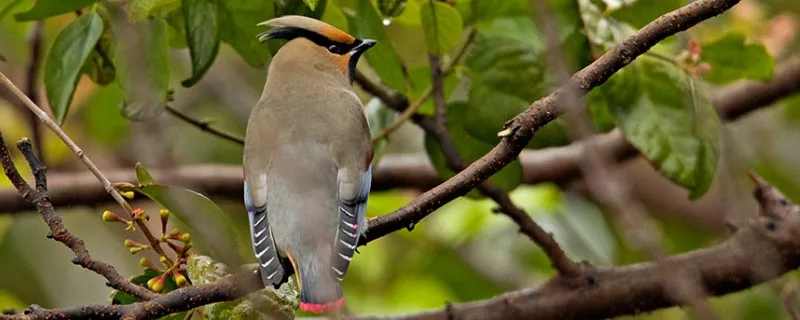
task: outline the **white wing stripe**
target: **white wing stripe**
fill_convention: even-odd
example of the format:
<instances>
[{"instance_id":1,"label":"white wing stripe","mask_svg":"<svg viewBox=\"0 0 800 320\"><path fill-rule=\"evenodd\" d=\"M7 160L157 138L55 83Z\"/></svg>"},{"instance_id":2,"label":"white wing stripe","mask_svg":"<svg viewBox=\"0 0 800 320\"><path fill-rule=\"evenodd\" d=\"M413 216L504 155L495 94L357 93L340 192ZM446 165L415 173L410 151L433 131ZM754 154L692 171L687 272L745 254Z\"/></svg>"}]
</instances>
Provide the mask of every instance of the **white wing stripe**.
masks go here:
<instances>
[{"instance_id":1,"label":"white wing stripe","mask_svg":"<svg viewBox=\"0 0 800 320\"><path fill-rule=\"evenodd\" d=\"M347 222L343 220L341 220L341 222L350 228L355 230L358 227L354 224L352 224Z\"/></svg>"},{"instance_id":2,"label":"white wing stripe","mask_svg":"<svg viewBox=\"0 0 800 320\"><path fill-rule=\"evenodd\" d=\"M349 236L353 238L354 238L357 236L353 233L351 233L346 231L342 228L340 228L342 232L343 232Z\"/></svg>"},{"instance_id":3,"label":"white wing stripe","mask_svg":"<svg viewBox=\"0 0 800 320\"><path fill-rule=\"evenodd\" d=\"M331 268L340 276L343 276L344 274L345 273L341 271L336 268L336 267L332 266Z\"/></svg>"},{"instance_id":4,"label":"white wing stripe","mask_svg":"<svg viewBox=\"0 0 800 320\"><path fill-rule=\"evenodd\" d=\"M254 233L254 237L257 238L259 238L266 230L266 228L265 228L260 231Z\"/></svg>"},{"instance_id":5,"label":"white wing stripe","mask_svg":"<svg viewBox=\"0 0 800 320\"><path fill-rule=\"evenodd\" d=\"M254 246L258 246L264 242L268 237L265 237L259 240L254 243Z\"/></svg>"},{"instance_id":6,"label":"white wing stripe","mask_svg":"<svg viewBox=\"0 0 800 320\"><path fill-rule=\"evenodd\" d=\"M277 270L275 271L271 274L268 276L267 275L267 279L272 279L278 271Z\"/></svg>"},{"instance_id":7,"label":"white wing stripe","mask_svg":"<svg viewBox=\"0 0 800 320\"><path fill-rule=\"evenodd\" d=\"M351 217L355 217L356 216L342 207L340 205L340 210L347 214L347 215Z\"/></svg>"},{"instance_id":8,"label":"white wing stripe","mask_svg":"<svg viewBox=\"0 0 800 320\"><path fill-rule=\"evenodd\" d=\"M345 255L341 253L338 253L340 257L347 261L351 261L352 257L348 257Z\"/></svg>"},{"instance_id":9,"label":"white wing stripe","mask_svg":"<svg viewBox=\"0 0 800 320\"><path fill-rule=\"evenodd\" d=\"M338 240L348 248L351 249L351 250L356 248L356 246L354 243L353 245L349 244L342 239Z\"/></svg>"},{"instance_id":10,"label":"white wing stripe","mask_svg":"<svg viewBox=\"0 0 800 320\"><path fill-rule=\"evenodd\" d=\"M271 248L271 246L267 246L265 249L260 252L256 253L256 257L259 258Z\"/></svg>"},{"instance_id":11,"label":"white wing stripe","mask_svg":"<svg viewBox=\"0 0 800 320\"><path fill-rule=\"evenodd\" d=\"M266 219L266 215L262 215L262 217L252 226L256 227L262 222Z\"/></svg>"},{"instance_id":12,"label":"white wing stripe","mask_svg":"<svg viewBox=\"0 0 800 320\"><path fill-rule=\"evenodd\" d=\"M265 268L269 265L274 261L275 257L273 256L271 259L266 262L260 265ZM272 276L268 277L271 278L271 277Z\"/></svg>"}]
</instances>

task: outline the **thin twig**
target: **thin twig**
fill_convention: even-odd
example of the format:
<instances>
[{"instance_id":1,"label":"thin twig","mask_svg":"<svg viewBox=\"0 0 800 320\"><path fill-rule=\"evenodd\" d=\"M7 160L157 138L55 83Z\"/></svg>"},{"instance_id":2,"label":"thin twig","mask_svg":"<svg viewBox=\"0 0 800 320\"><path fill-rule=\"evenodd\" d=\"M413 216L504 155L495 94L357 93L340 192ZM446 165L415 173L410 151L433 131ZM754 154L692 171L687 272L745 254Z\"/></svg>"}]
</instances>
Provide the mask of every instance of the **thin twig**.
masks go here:
<instances>
[{"instance_id":1,"label":"thin twig","mask_svg":"<svg viewBox=\"0 0 800 320\"><path fill-rule=\"evenodd\" d=\"M483 194L494 200L500 207L500 211L506 215L519 225L520 231L537 244L548 256L556 270L562 275L568 278L577 278L582 274L580 266L568 257L553 237L534 221L527 213L512 202L507 192L486 181L478 185L478 190ZM449 133L446 118L446 108L443 84L443 73L440 67L440 56L430 55L429 58L432 75L432 94L435 108L434 119L435 126L434 130L426 130L428 134L433 135L438 143L444 155L448 167L455 172L461 171L468 165L461 156L457 149L452 137Z\"/></svg>"},{"instance_id":2,"label":"thin twig","mask_svg":"<svg viewBox=\"0 0 800 320\"><path fill-rule=\"evenodd\" d=\"M83 241L69 232L63 224L61 218L56 214L47 194L46 168L33 152L30 140L23 138L17 145L29 164L35 178L36 190L32 189L19 173L14 165L10 153L0 131L0 158L5 174L16 188L22 197L36 206L37 210L49 227L50 233L46 236L62 243L74 252L75 256L72 262L94 272L108 280L107 285L113 288L140 298L147 301L159 295L144 288L134 284L122 277L113 266L102 261L94 260L86 248Z\"/></svg>"},{"instance_id":3,"label":"thin twig","mask_svg":"<svg viewBox=\"0 0 800 320\"><path fill-rule=\"evenodd\" d=\"M415 101L402 111L400 115L391 123L384 128L377 134L372 138L373 143L377 142L387 137L398 128L408 120L412 118L417 112L418 110L431 95L432 91L429 87L422 95L419 99Z\"/></svg>"},{"instance_id":4,"label":"thin twig","mask_svg":"<svg viewBox=\"0 0 800 320\"><path fill-rule=\"evenodd\" d=\"M28 43L29 43L30 59L27 68L26 94L36 105L40 105L39 100L39 94L37 76L42 65L41 61L42 53L42 37L44 20L37 20L34 24ZM27 113L28 117L28 121L31 131L37 154L43 163L45 160L41 128L39 121L35 115L31 113Z\"/></svg>"},{"instance_id":5,"label":"thin twig","mask_svg":"<svg viewBox=\"0 0 800 320\"><path fill-rule=\"evenodd\" d=\"M382 88L378 85L371 83L365 76L361 75L360 77L356 77L356 81L366 90L386 103L390 107L402 113L390 124L373 137L373 143L385 138L397 129L408 120L417 114L418 109L431 97L432 90L432 86L428 87L420 97L414 103L408 104L406 99L398 99L393 97L388 93L388 89ZM477 33L474 28L470 28L467 32L466 39L456 52L448 65L442 68L443 78L454 72L456 66L464 59L469 48L476 38Z\"/></svg>"},{"instance_id":6,"label":"thin twig","mask_svg":"<svg viewBox=\"0 0 800 320\"><path fill-rule=\"evenodd\" d=\"M244 144L244 139L241 137L213 127L210 121L197 120L167 105L165 108L171 114L200 129L201 130L226 140L242 145Z\"/></svg>"},{"instance_id":7,"label":"thin twig","mask_svg":"<svg viewBox=\"0 0 800 320\"><path fill-rule=\"evenodd\" d=\"M133 210L130 205L113 186L110 182L75 142L40 108L30 99L4 74L0 71L0 83L7 88L32 112L63 141L94 175L102 184L104 188L123 208L137 225L148 240L151 246L159 255L169 259L169 258L161 247L160 242L150 231L146 224L139 219L133 219Z\"/></svg>"}]
</instances>

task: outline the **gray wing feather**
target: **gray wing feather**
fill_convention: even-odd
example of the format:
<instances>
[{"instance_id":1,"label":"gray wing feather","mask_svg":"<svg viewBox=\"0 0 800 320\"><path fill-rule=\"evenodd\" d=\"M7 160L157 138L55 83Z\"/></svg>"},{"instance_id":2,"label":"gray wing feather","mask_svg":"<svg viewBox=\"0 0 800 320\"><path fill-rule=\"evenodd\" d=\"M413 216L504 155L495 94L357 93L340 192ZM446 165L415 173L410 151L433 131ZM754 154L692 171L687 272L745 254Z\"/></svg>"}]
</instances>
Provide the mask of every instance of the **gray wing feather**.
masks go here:
<instances>
[{"instance_id":1,"label":"gray wing feather","mask_svg":"<svg viewBox=\"0 0 800 320\"><path fill-rule=\"evenodd\" d=\"M360 237L366 229L365 218L368 197L371 186L372 172L371 164L366 172L362 173L358 192L355 199L340 199L339 204L339 223L333 251L332 264L331 264L335 277L341 281L346 273L352 258L358 245Z\"/></svg>"},{"instance_id":2,"label":"gray wing feather","mask_svg":"<svg viewBox=\"0 0 800 320\"><path fill-rule=\"evenodd\" d=\"M254 206L250 197L247 182L245 180L244 191L244 196L245 204L248 214L250 229L252 237L251 241L255 255L258 261L262 279L264 285L272 285L277 288L284 280L285 271L282 266L282 262L277 253L277 249L275 245L270 227L266 210L266 204L259 207Z\"/></svg>"}]
</instances>

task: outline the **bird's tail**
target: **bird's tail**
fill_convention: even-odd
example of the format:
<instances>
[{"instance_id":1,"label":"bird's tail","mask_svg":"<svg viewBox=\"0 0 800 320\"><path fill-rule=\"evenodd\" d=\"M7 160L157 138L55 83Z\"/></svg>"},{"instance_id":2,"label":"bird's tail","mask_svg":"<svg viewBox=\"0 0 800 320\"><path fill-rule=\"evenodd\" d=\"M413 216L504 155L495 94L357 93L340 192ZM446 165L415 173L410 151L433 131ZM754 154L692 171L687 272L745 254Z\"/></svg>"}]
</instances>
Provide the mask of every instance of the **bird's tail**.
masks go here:
<instances>
[{"instance_id":1,"label":"bird's tail","mask_svg":"<svg viewBox=\"0 0 800 320\"><path fill-rule=\"evenodd\" d=\"M343 292L339 282L334 276L329 267L325 267L322 263L307 263L303 260L299 266L289 252L287 254L295 270L295 275L298 280L298 286L300 290L300 307L301 311L317 313L334 313L342 310L344 306L344 301Z\"/></svg>"}]
</instances>

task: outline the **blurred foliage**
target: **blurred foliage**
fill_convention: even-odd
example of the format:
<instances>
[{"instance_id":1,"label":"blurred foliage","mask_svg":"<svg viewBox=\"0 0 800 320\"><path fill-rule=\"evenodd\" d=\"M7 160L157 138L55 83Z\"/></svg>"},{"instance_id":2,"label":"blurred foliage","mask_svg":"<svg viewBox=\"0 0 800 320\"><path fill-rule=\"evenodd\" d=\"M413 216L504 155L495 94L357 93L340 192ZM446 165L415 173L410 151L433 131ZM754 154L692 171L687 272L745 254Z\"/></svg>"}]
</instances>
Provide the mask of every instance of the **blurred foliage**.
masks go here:
<instances>
[{"instance_id":1,"label":"blurred foliage","mask_svg":"<svg viewBox=\"0 0 800 320\"><path fill-rule=\"evenodd\" d=\"M241 163L241 147L211 136L163 114L167 102L194 117L216 119L213 125L243 133L249 109L259 97L266 67L281 42L259 43L255 36L268 28L257 24L279 15L298 14L319 18L360 38L376 39L379 43L367 52L358 70L416 102L431 86L428 54L440 54L455 67L444 79L449 130L463 158L473 161L493 148L504 123L558 86L547 59L546 36L540 32L527 0L265 0L129 0L121 2L35 0L0 0L0 51L8 62L0 64L3 73L20 76L30 58L28 38L34 20L45 19L42 65L43 101L68 134L104 167L131 167L139 161L152 168L178 163ZM597 131L606 132L617 126L663 176L687 189L692 200L704 196L719 173L720 141L732 130L721 129L709 98L717 86L745 79L768 81L777 70L774 63L798 51L800 7L794 0L745 0L730 12L666 40L585 97ZM473 191L469 196L449 203L410 232L400 231L361 248L343 284L350 309L358 314L396 314L441 307L445 303L486 299L502 292L541 284L554 273L546 256L527 239L508 218L489 214L496 205ZM0 308L20 308L33 302L48 307L107 302L109 293L98 276L69 264L70 252L44 237L46 229L34 213L14 215L0 215L0 261L14 261L0 264L0 283ZM555 237L571 257L606 267L643 261L647 258L631 250L611 217L589 200L564 192L554 185L522 186L522 165L516 160L489 180L511 192L512 199ZM143 176L138 186L126 186L155 202L137 201L148 213L166 207L177 216L168 225L190 231L197 243L193 251L211 256L192 256L187 275L193 283L207 283L190 266L219 266L214 260L227 262L232 255L253 262L242 203L156 183ZM656 17L685 4L686 0L547 0L558 27L558 39L570 72L577 71ZM793 147L799 137L800 99L790 99L749 125L757 129L731 134L744 150L745 164L800 203L799 155ZM96 257L113 263L125 275L137 275L144 285L157 274L142 269L123 247L122 231L100 223L97 208L58 209L70 229L83 238ZM779 291L768 285L710 300L722 319L784 319ZM679 220L658 221L670 252L686 252L719 242L715 232ZM431 137L399 133L376 143L374 163L398 145L426 154L441 176L451 177L439 148ZM262 295L205 309L215 319L264 317L258 309L271 300ZM31 134L26 114L0 100L0 127L10 142ZM414 199L412 192L373 192L366 212L372 217L391 212ZM44 133L45 160L52 171L75 169L76 163L52 133ZM569 144L563 121L558 119L538 132L527 148L535 149ZM365 108L373 135L397 119L396 113L375 98L365 99ZM629 319L683 319L690 316L677 307ZM477 38L461 61L453 61L471 31ZM419 113L433 115L433 103L425 100ZM69 277L52 277L54 267Z\"/></svg>"}]
</instances>

